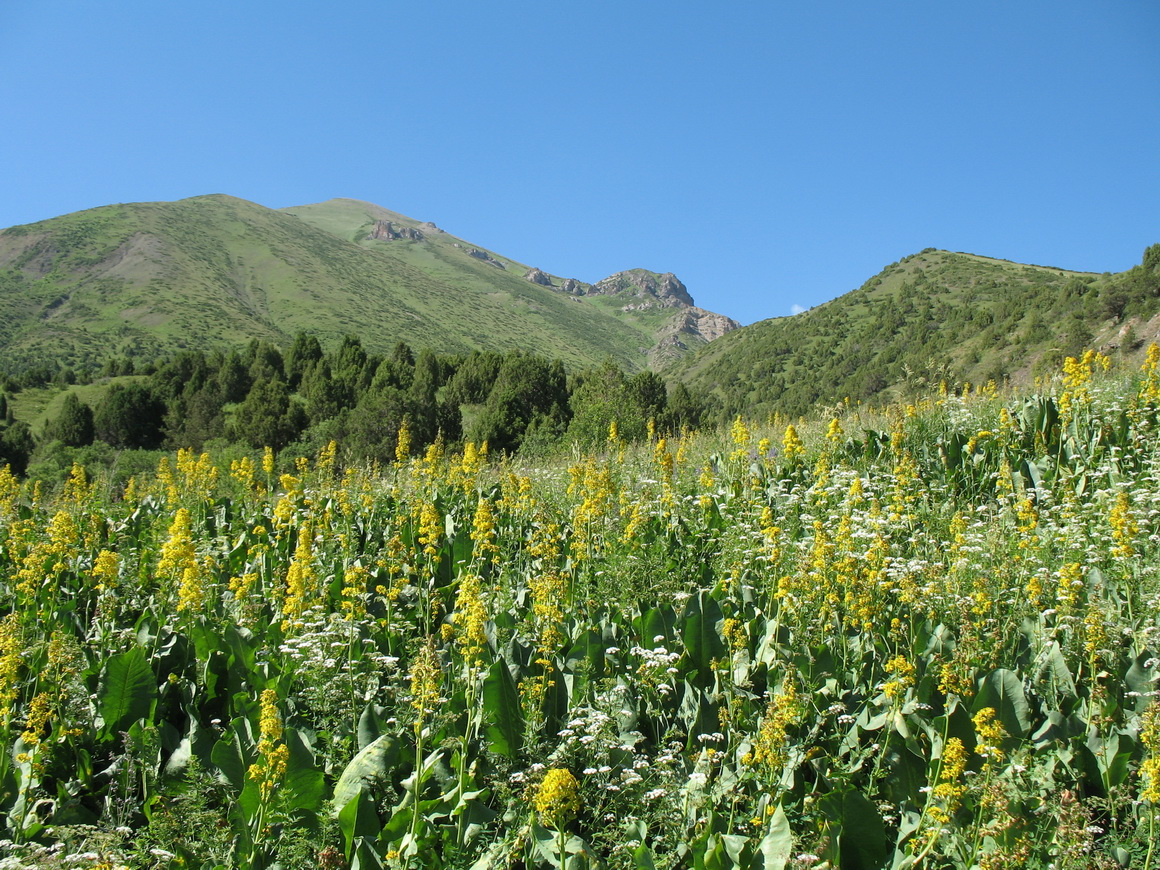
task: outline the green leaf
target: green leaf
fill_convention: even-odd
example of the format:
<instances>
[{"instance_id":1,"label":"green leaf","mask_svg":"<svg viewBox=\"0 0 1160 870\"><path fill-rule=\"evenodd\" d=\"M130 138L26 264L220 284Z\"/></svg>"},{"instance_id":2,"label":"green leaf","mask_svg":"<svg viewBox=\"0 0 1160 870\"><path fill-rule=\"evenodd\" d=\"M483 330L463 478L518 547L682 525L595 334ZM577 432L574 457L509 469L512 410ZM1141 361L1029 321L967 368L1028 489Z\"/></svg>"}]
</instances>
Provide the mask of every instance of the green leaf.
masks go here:
<instances>
[{"instance_id":1,"label":"green leaf","mask_svg":"<svg viewBox=\"0 0 1160 870\"><path fill-rule=\"evenodd\" d=\"M154 675L141 648L135 647L126 652L110 658L104 667L98 691L97 708L104 722L102 733L107 736L125 730L130 724L149 715L158 693Z\"/></svg>"},{"instance_id":2,"label":"green leaf","mask_svg":"<svg viewBox=\"0 0 1160 870\"><path fill-rule=\"evenodd\" d=\"M375 802L360 788L338 812L338 823L343 835L348 861L354 849L356 840L361 837L377 837L381 829L381 822L375 809Z\"/></svg>"},{"instance_id":3,"label":"green leaf","mask_svg":"<svg viewBox=\"0 0 1160 870\"><path fill-rule=\"evenodd\" d=\"M780 803L773 813L767 832L758 845L758 856L751 870L784 870L789 861L793 844L792 835L787 817Z\"/></svg>"},{"instance_id":4,"label":"green leaf","mask_svg":"<svg viewBox=\"0 0 1160 870\"><path fill-rule=\"evenodd\" d=\"M514 757L522 746L524 723L518 690L505 661L501 657L493 663L483 683L483 701L485 713L486 733L491 751L509 758Z\"/></svg>"},{"instance_id":5,"label":"green leaf","mask_svg":"<svg viewBox=\"0 0 1160 870\"><path fill-rule=\"evenodd\" d=\"M397 764L399 756L399 742L395 736L384 734L374 740L356 755L343 771L335 787L332 800L335 812L340 812L364 787L385 774Z\"/></svg>"},{"instance_id":6,"label":"green leaf","mask_svg":"<svg viewBox=\"0 0 1160 870\"><path fill-rule=\"evenodd\" d=\"M996 669L987 675L971 709L977 712L987 706L995 709L1008 735L1019 738L1025 737L1030 730L1029 706L1023 690L1022 682L1018 675L1008 669Z\"/></svg>"},{"instance_id":7,"label":"green leaf","mask_svg":"<svg viewBox=\"0 0 1160 870\"><path fill-rule=\"evenodd\" d=\"M325 787L323 773L316 768L313 753L304 740L300 732L294 729L285 729L285 740L288 751L288 758L284 786L288 795L288 803L291 808L314 812L322 803Z\"/></svg>"},{"instance_id":8,"label":"green leaf","mask_svg":"<svg viewBox=\"0 0 1160 870\"><path fill-rule=\"evenodd\" d=\"M852 790L845 793L842 808L842 832L839 839L842 870L877 870L884 865L887 854L887 846L884 826L876 807L860 792Z\"/></svg>"},{"instance_id":9,"label":"green leaf","mask_svg":"<svg viewBox=\"0 0 1160 870\"><path fill-rule=\"evenodd\" d=\"M246 777L250 762L243 748L235 728L240 720L235 720L234 727L220 738L211 751L211 760L226 781L236 790L241 791L246 784Z\"/></svg>"},{"instance_id":10,"label":"green leaf","mask_svg":"<svg viewBox=\"0 0 1160 870\"><path fill-rule=\"evenodd\" d=\"M712 681L711 661L725 657L727 650L717 627L724 619L720 605L705 590L701 590L696 596L689 599L681 621L681 637L688 653L690 663L698 672L698 684L703 687Z\"/></svg>"}]
</instances>

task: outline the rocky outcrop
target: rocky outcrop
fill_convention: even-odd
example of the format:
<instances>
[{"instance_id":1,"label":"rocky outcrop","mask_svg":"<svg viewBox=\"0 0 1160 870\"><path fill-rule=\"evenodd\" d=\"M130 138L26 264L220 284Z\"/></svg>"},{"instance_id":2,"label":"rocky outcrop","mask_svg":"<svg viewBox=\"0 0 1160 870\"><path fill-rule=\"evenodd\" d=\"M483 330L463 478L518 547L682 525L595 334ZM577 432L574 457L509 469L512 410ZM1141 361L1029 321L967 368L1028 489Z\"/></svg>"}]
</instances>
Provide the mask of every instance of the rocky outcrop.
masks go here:
<instances>
[{"instance_id":1,"label":"rocky outcrop","mask_svg":"<svg viewBox=\"0 0 1160 870\"><path fill-rule=\"evenodd\" d=\"M639 303L634 303L635 310L662 307L692 307L694 303L684 284L671 273L658 274L641 269L634 269L615 274L598 282L590 290L590 294L628 296L641 299Z\"/></svg>"},{"instance_id":2,"label":"rocky outcrop","mask_svg":"<svg viewBox=\"0 0 1160 870\"><path fill-rule=\"evenodd\" d=\"M405 226L395 227L390 220L376 220L367 238L375 240L396 240L403 239L421 241L425 238L422 233L417 229Z\"/></svg>"},{"instance_id":3,"label":"rocky outcrop","mask_svg":"<svg viewBox=\"0 0 1160 870\"><path fill-rule=\"evenodd\" d=\"M525 280L538 285L552 288L553 284L550 276L538 268L532 268L524 276Z\"/></svg>"},{"instance_id":4,"label":"rocky outcrop","mask_svg":"<svg viewBox=\"0 0 1160 870\"><path fill-rule=\"evenodd\" d=\"M467 255L502 269L507 269L502 263L494 258L487 252L476 248L473 248L467 251Z\"/></svg>"},{"instance_id":5,"label":"rocky outcrop","mask_svg":"<svg viewBox=\"0 0 1160 870\"><path fill-rule=\"evenodd\" d=\"M659 368L682 357L699 346L719 338L726 333L739 328L740 324L731 318L695 306L691 306L674 314L656 334L656 343L649 352L650 363Z\"/></svg>"},{"instance_id":6,"label":"rocky outcrop","mask_svg":"<svg viewBox=\"0 0 1160 870\"><path fill-rule=\"evenodd\" d=\"M559 289L566 293L579 296L585 295L585 285L573 278L563 279Z\"/></svg>"}]
</instances>

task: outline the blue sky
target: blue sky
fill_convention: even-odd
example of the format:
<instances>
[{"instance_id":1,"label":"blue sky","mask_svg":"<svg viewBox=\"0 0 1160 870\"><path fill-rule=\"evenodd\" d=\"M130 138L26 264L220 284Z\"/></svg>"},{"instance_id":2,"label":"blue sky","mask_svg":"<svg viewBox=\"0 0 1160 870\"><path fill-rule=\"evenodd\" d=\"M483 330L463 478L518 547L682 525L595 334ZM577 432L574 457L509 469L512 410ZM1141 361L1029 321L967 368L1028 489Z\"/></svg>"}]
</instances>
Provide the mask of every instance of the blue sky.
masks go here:
<instances>
[{"instance_id":1,"label":"blue sky","mask_svg":"<svg viewBox=\"0 0 1160 870\"><path fill-rule=\"evenodd\" d=\"M559 2L310 3L4 0L0 16L0 227L106 204L227 193L277 208L345 196L378 203L550 272L592 281L633 266L675 272L701 305L749 323L817 304L854 288L892 261L930 246L1086 271L1119 271L1138 263L1145 246L1160 241L1160 6L1153 2L742 2L724 5L667 0Z\"/></svg>"}]
</instances>

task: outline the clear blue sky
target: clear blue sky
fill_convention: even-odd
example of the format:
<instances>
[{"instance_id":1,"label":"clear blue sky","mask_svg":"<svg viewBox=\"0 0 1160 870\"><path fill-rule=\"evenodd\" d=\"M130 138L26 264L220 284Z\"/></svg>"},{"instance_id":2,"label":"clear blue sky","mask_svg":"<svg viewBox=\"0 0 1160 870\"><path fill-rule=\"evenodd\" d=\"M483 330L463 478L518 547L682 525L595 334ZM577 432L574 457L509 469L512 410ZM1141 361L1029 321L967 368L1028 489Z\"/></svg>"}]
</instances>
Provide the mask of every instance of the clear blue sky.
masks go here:
<instances>
[{"instance_id":1,"label":"clear blue sky","mask_svg":"<svg viewBox=\"0 0 1160 870\"><path fill-rule=\"evenodd\" d=\"M767 0L722 4L645 0L325 3L3 0L0 9L0 227L102 205L225 192L276 208L343 196L373 201L555 274L593 281L632 266L677 273L699 304L747 323L814 305L854 288L892 261L929 246L1075 269L1118 272L1139 262L1144 246L1160 241L1160 4L1153 2L786 2Z\"/></svg>"}]
</instances>

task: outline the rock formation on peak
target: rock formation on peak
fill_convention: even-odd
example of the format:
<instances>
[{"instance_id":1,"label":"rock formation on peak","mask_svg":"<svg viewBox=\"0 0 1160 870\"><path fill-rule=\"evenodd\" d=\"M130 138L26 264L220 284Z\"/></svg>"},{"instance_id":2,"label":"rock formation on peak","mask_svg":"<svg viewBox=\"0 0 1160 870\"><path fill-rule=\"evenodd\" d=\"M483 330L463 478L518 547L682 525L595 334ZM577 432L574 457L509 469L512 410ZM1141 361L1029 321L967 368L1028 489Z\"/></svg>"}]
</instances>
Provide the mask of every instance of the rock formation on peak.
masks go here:
<instances>
[{"instance_id":1,"label":"rock formation on peak","mask_svg":"<svg viewBox=\"0 0 1160 870\"><path fill-rule=\"evenodd\" d=\"M550 276L538 268L532 267L524 276L525 280L538 285L552 288L553 284Z\"/></svg>"},{"instance_id":2,"label":"rock formation on peak","mask_svg":"<svg viewBox=\"0 0 1160 870\"><path fill-rule=\"evenodd\" d=\"M494 258L487 252L477 248L473 248L467 251L467 255L502 269L506 269L505 265Z\"/></svg>"},{"instance_id":3,"label":"rock formation on peak","mask_svg":"<svg viewBox=\"0 0 1160 870\"><path fill-rule=\"evenodd\" d=\"M563 280L560 286L560 290L566 293L579 296L585 294L585 285L576 279L572 278L568 278Z\"/></svg>"},{"instance_id":4,"label":"rock formation on peak","mask_svg":"<svg viewBox=\"0 0 1160 870\"><path fill-rule=\"evenodd\" d=\"M636 308L657 307L692 307L694 303L684 284L671 273L658 274L642 269L632 269L608 277L594 285L590 292L594 294L609 295L627 295L644 298L644 302Z\"/></svg>"},{"instance_id":5,"label":"rock formation on peak","mask_svg":"<svg viewBox=\"0 0 1160 870\"><path fill-rule=\"evenodd\" d=\"M423 234L417 229L410 227L403 226L396 228L390 220L376 220L367 238L378 240L392 240L405 239L419 241L424 239Z\"/></svg>"},{"instance_id":6,"label":"rock formation on peak","mask_svg":"<svg viewBox=\"0 0 1160 870\"><path fill-rule=\"evenodd\" d=\"M673 315L657 333L657 343L649 353L650 361L656 366L661 367L679 358L699 345L712 341L733 330L740 328L740 323L728 317L694 306L690 306Z\"/></svg>"}]
</instances>

